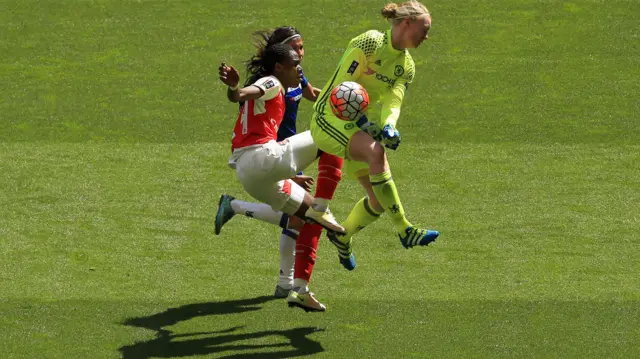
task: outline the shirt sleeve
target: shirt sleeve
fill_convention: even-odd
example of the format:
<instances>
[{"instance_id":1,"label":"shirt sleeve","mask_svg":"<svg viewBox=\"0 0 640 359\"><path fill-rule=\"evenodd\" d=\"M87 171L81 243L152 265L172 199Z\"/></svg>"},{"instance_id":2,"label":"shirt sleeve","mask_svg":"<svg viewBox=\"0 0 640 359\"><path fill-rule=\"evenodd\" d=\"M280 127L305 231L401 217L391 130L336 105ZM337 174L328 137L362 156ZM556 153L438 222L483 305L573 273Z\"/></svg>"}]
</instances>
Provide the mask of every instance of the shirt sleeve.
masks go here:
<instances>
[{"instance_id":1,"label":"shirt sleeve","mask_svg":"<svg viewBox=\"0 0 640 359\"><path fill-rule=\"evenodd\" d=\"M337 69L323 89L320 95L320 98L326 97L326 94L339 84L346 81L356 81L366 69L368 64L368 60L382 44L382 34L374 30L364 33L352 39L349 43L340 61ZM313 105L316 110L324 105L324 101L318 101Z\"/></svg>"},{"instance_id":2,"label":"shirt sleeve","mask_svg":"<svg viewBox=\"0 0 640 359\"><path fill-rule=\"evenodd\" d=\"M399 78L394 85L389 93L386 95L382 105L381 114L381 118L383 126L388 124L395 127L400 115L400 112L405 93L414 77L415 67L412 60L410 60L407 70L403 77Z\"/></svg>"},{"instance_id":3,"label":"shirt sleeve","mask_svg":"<svg viewBox=\"0 0 640 359\"><path fill-rule=\"evenodd\" d=\"M282 87L279 81L275 78L271 76L267 76L269 77L264 77L257 80L253 85L258 87L264 92L260 99L266 101L274 98L282 91Z\"/></svg>"},{"instance_id":4,"label":"shirt sleeve","mask_svg":"<svg viewBox=\"0 0 640 359\"><path fill-rule=\"evenodd\" d=\"M375 30L371 30L361 34L351 40L340 62L340 66L333 83L336 84L346 81L356 81L367 68L369 58L374 55L379 48L384 45L384 34Z\"/></svg>"},{"instance_id":5,"label":"shirt sleeve","mask_svg":"<svg viewBox=\"0 0 640 359\"><path fill-rule=\"evenodd\" d=\"M391 91L385 97L383 104L382 103L381 116L383 126L387 124L391 125L395 127L400 114L401 107L402 103L405 93L406 88L406 84L403 80L402 82L398 81L393 87Z\"/></svg>"},{"instance_id":6,"label":"shirt sleeve","mask_svg":"<svg viewBox=\"0 0 640 359\"><path fill-rule=\"evenodd\" d=\"M340 62L340 66L335 75L335 79L331 82L336 85L346 81L356 81L359 77L367 65L367 57L364 51L358 47L349 47L345 52Z\"/></svg>"}]
</instances>

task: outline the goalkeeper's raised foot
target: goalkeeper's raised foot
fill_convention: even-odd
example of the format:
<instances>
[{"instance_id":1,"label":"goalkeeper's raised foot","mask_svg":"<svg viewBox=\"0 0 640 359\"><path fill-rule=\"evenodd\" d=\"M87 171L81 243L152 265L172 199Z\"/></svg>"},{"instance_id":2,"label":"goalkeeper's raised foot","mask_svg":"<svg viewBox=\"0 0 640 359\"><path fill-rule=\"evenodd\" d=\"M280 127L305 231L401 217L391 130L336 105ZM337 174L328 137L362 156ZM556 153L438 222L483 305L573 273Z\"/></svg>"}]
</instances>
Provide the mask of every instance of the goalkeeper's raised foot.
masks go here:
<instances>
[{"instance_id":1,"label":"goalkeeper's raised foot","mask_svg":"<svg viewBox=\"0 0 640 359\"><path fill-rule=\"evenodd\" d=\"M426 246L432 242L434 242L440 233L438 231L432 230L421 229L411 226L406 229L404 233L398 233L399 238L402 245L407 249L417 245L422 246Z\"/></svg>"},{"instance_id":2,"label":"goalkeeper's raised foot","mask_svg":"<svg viewBox=\"0 0 640 359\"><path fill-rule=\"evenodd\" d=\"M231 203L235 198L232 196L225 194L223 194L220 198L217 212L215 220L215 234L219 235L220 232L223 225L227 222L235 215L235 211L231 208Z\"/></svg>"},{"instance_id":3,"label":"goalkeeper's raised foot","mask_svg":"<svg viewBox=\"0 0 640 359\"><path fill-rule=\"evenodd\" d=\"M352 271L356 266L356 262L352 250L352 243L350 238L347 243L343 243L340 239L341 236L337 232L328 231L327 236L331 243L338 249L339 261L342 266L346 269Z\"/></svg>"},{"instance_id":4,"label":"goalkeeper's raised foot","mask_svg":"<svg viewBox=\"0 0 640 359\"><path fill-rule=\"evenodd\" d=\"M314 208L310 206L305 213L305 217L309 220L318 224L324 228L328 231L333 231L341 234L345 234L345 229L337 221L331 212L328 208L324 211L316 211Z\"/></svg>"}]
</instances>

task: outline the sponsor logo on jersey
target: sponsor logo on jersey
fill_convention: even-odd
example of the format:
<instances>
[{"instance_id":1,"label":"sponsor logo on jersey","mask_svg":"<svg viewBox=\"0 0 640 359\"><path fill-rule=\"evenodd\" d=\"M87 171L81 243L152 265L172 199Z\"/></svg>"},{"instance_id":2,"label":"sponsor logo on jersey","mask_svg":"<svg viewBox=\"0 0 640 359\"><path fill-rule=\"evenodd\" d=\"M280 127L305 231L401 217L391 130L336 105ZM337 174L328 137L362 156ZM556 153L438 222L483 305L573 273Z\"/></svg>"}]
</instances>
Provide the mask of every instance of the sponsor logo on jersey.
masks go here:
<instances>
[{"instance_id":1,"label":"sponsor logo on jersey","mask_svg":"<svg viewBox=\"0 0 640 359\"><path fill-rule=\"evenodd\" d=\"M351 64L347 72L349 74L354 74L355 71L359 65L359 63L358 62L354 60Z\"/></svg>"},{"instance_id":2,"label":"sponsor logo on jersey","mask_svg":"<svg viewBox=\"0 0 640 359\"><path fill-rule=\"evenodd\" d=\"M346 124L345 123L344 128L345 130L349 130L353 129L355 125L352 123L350 122Z\"/></svg>"},{"instance_id":3,"label":"sponsor logo on jersey","mask_svg":"<svg viewBox=\"0 0 640 359\"><path fill-rule=\"evenodd\" d=\"M303 94L299 94L297 95L289 98L291 102L296 102L301 99L302 95Z\"/></svg>"},{"instance_id":4,"label":"sponsor logo on jersey","mask_svg":"<svg viewBox=\"0 0 640 359\"><path fill-rule=\"evenodd\" d=\"M296 87L287 89L286 96L287 100L291 102L298 102L302 97L302 90L300 86Z\"/></svg>"},{"instance_id":5,"label":"sponsor logo on jersey","mask_svg":"<svg viewBox=\"0 0 640 359\"><path fill-rule=\"evenodd\" d=\"M273 80L270 80L264 83L265 90L266 88L267 90L275 86L275 84Z\"/></svg>"},{"instance_id":6,"label":"sponsor logo on jersey","mask_svg":"<svg viewBox=\"0 0 640 359\"><path fill-rule=\"evenodd\" d=\"M387 83L391 86L393 86L395 83L396 79L392 79L384 75L377 73L376 72L376 76L375 76L377 80Z\"/></svg>"},{"instance_id":7,"label":"sponsor logo on jersey","mask_svg":"<svg viewBox=\"0 0 640 359\"><path fill-rule=\"evenodd\" d=\"M395 66L394 75L397 77L399 77L403 75L404 73L404 68L402 66L398 65Z\"/></svg>"}]
</instances>

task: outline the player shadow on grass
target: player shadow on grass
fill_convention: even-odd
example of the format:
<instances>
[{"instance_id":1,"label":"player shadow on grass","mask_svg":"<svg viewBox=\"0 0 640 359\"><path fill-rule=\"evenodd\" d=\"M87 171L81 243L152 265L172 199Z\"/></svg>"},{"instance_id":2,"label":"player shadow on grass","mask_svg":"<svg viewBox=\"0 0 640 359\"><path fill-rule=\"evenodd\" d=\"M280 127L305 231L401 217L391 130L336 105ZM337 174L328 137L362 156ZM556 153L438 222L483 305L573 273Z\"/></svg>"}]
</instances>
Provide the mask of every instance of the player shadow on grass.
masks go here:
<instances>
[{"instance_id":1,"label":"player shadow on grass","mask_svg":"<svg viewBox=\"0 0 640 359\"><path fill-rule=\"evenodd\" d=\"M234 314L262 309L259 305L273 299L270 295L248 299L191 304L175 308L170 308L163 312L146 317L130 318L124 321L124 325L144 328L156 331L155 339L124 346L119 349L124 359L170 358L219 353L227 351L232 352L221 358L287 358L318 353L324 351L321 344L307 337L312 333L324 330L311 327L303 327L286 330L271 330L248 333L233 333L244 327L235 327L218 331L175 334L168 330L162 328L200 316ZM288 339L289 343L254 345L234 342L263 338L269 336L279 336ZM282 348L284 350L266 353L249 352L253 349L262 350L266 348ZM250 351L243 353L232 353L238 351Z\"/></svg>"}]
</instances>

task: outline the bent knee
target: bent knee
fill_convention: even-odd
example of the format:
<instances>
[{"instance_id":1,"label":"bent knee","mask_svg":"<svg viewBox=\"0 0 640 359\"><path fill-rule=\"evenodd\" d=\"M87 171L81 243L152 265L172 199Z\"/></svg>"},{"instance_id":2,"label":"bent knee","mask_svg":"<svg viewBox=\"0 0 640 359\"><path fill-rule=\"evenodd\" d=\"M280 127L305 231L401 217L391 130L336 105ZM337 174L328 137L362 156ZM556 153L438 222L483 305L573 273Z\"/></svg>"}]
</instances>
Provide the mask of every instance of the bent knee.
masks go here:
<instances>
[{"instance_id":1,"label":"bent knee","mask_svg":"<svg viewBox=\"0 0 640 359\"><path fill-rule=\"evenodd\" d=\"M369 156L370 164L382 164L386 162L386 153L383 146L379 143L375 142L372 147Z\"/></svg>"}]
</instances>

